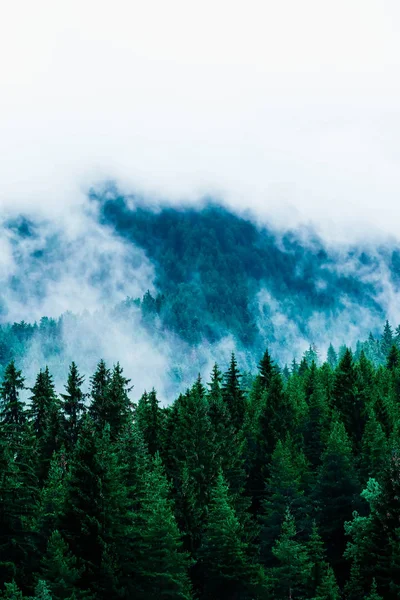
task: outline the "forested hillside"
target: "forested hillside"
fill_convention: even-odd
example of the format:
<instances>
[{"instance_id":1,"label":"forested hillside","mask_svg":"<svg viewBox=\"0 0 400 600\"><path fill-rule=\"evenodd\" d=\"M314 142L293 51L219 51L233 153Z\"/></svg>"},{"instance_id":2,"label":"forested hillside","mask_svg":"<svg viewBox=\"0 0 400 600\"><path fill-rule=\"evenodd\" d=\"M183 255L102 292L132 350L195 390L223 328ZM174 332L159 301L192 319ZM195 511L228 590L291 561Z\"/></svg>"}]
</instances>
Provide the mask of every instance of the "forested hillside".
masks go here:
<instances>
[{"instance_id":1,"label":"forested hillside","mask_svg":"<svg viewBox=\"0 0 400 600\"><path fill-rule=\"evenodd\" d=\"M251 215L240 215L214 203L206 202L196 207L156 206L147 200L123 196L112 186L101 192L92 192L79 217L84 224L67 232L62 224L28 215L5 219L0 230L0 238L4 246L4 264L0 272L2 291L0 302L0 374L13 358L31 383L41 365L48 364L58 385L67 377L66 365L75 359L85 372L92 372L101 356L111 363L120 360L136 381L137 391L155 385L165 401L189 385L200 371L205 378L215 361L226 362L233 350L246 371L255 370L258 358L267 346L282 366L300 359L310 345L316 346L321 358L325 356L330 343L338 350L345 344L356 350L358 340L366 340L370 332L378 339L387 316L397 325L399 321L400 261L396 243L337 246L323 241L312 229L283 232L256 222ZM384 359L373 341L364 350L379 365ZM149 361L153 364L152 380L146 375Z\"/></svg>"},{"instance_id":2,"label":"forested hillside","mask_svg":"<svg viewBox=\"0 0 400 600\"><path fill-rule=\"evenodd\" d=\"M211 600L284 599L314 600L399 598L400 591L400 442L400 349L388 323L381 339L375 342L384 359L379 367L368 359L362 347L356 357L344 347L339 355L330 347L327 361L317 366L312 352L282 371L266 350L253 377L244 379L234 354L224 374L216 364L206 383L199 378L169 406L161 407L154 389L147 391L136 404L131 399L132 386L118 363L111 370L102 360L89 380L89 394L83 392L83 377L73 362L64 391L58 396L49 369L39 371L27 405L22 401L25 378L12 361L6 368L0 391L0 579L3 584L2 597L11 599L34 598L43 600L133 598L143 599L162 598Z\"/></svg>"}]
</instances>

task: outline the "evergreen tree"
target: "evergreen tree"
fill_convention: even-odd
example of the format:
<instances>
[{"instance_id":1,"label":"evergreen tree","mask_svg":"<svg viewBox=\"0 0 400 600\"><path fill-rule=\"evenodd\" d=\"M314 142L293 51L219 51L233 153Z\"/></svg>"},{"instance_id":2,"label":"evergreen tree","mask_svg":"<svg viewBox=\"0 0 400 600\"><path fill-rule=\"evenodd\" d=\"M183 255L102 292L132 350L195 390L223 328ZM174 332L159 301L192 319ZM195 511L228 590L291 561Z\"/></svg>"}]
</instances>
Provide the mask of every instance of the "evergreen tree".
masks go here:
<instances>
[{"instance_id":1,"label":"evergreen tree","mask_svg":"<svg viewBox=\"0 0 400 600\"><path fill-rule=\"evenodd\" d=\"M68 449L74 448L78 438L82 415L84 414L85 408L84 400L85 396L81 388L84 381L84 377L80 375L76 364L73 361L69 370L68 381L65 387L67 394L62 394L63 403L62 407L63 411L63 426L65 443Z\"/></svg>"},{"instance_id":2,"label":"evergreen tree","mask_svg":"<svg viewBox=\"0 0 400 600\"><path fill-rule=\"evenodd\" d=\"M332 344L330 344L328 349L327 356L327 362L331 368L331 369L335 369L336 368L338 359L337 358L337 354Z\"/></svg>"},{"instance_id":3,"label":"evergreen tree","mask_svg":"<svg viewBox=\"0 0 400 600\"><path fill-rule=\"evenodd\" d=\"M233 426L236 431L240 430L243 424L246 408L246 403L244 393L240 385L240 381L241 375L238 369L236 359L234 353L232 354L230 365L228 370L224 377L224 382L222 388L223 397L228 407L230 413Z\"/></svg>"},{"instance_id":4,"label":"evergreen tree","mask_svg":"<svg viewBox=\"0 0 400 600\"><path fill-rule=\"evenodd\" d=\"M4 374L3 381L0 387L0 422L3 433L12 440L22 431L22 425L26 422L25 404L20 399L20 391L25 390L24 381L25 381L20 370L17 369L13 360L6 368Z\"/></svg>"},{"instance_id":5,"label":"evergreen tree","mask_svg":"<svg viewBox=\"0 0 400 600\"><path fill-rule=\"evenodd\" d=\"M334 572L332 568L328 565L325 572L321 582L316 590L316 594L313 600L340 600L341 596L340 590L337 584Z\"/></svg>"},{"instance_id":6,"label":"evergreen tree","mask_svg":"<svg viewBox=\"0 0 400 600\"><path fill-rule=\"evenodd\" d=\"M295 450L289 437L284 442L278 441L271 460L270 474L266 482L265 500L263 502L263 512L260 520L262 525L261 534L261 548L263 560L266 564L271 564L271 551L273 544L278 537L287 512L287 507L290 507L291 513L299 520L304 518L304 499L302 485L302 474L299 469L299 462L295 457Z\"/></svg>"},{"instance_id":7,"label":"evergreen tree","mask_svg":"<svg viewBox=\"0 0 400 600\"><path fill-rule=\"evenodd\" d=\"M322 457L322 463L314 489L312 494L319 507L318 512L318 521L321 534L327 546L327 554L330 562L333 567L341 566L343 577L344 573L342 558L345 547L345 540L343 528L343 523L351 518L352 512L357 506L359 486L353 460L350 443L343 424L339 421L334 421L325 451Z\"/></svg>"},{"instance_id":8,"label":"evergreen tree","mask_svg":"<svg viewBox=\"0 0 400 600\"><path fill-rule=\"evenodd\" d=\"M14 580L10 583L5 583L4 586L5 590L1 593L0 598L4 599L5 600L24 600L24 597L21 591L17 585Z\"/></svg>"},{"instance_id":9,"label":"evergreen tree","mask_svg":"<svg viewBox=\"0 0 400 600\"><path fill-rule=\"evenodd\" d=\"M263 389L268 389L273 375L277 373L277 368L272 359L267 348L258 366L259 372L259 376Z\"/></svg>"},{"instance_id":10,"label":"evergreen tree","mask_svg":"<svg viewBox=\"0 0 400 600\"><path fill-rule=\"evenodd\" d=\"M206 524L205 532L199 552L199 564L202 574L201 578L202 586L201 598L205 600L217 600L223 597L241 600L257 598L257 589L261 587L262 580L257 566L250 562L248 546L244 538L244 532L230 501L229 490L221 470L212 493L210 508Z\"/></svg>"},{"instance_id":11,"label":"evergreen tree","mask_svg":"<svg viewBox=\"0 0 400 600\"><path fill-rule=\"evenodd\" d=\"M393 331L391 326L388 320L386 320L381 340L381 346L382 352L385 357L388 357L389 354L394 342Z\"/></svg>"},{"instance_id":12,"label":"evergreen tree","mask_svg":"<svg viewBox=\"0 0 400 600\"><path fill-rule=\"evenodd\" d=\"M131 422L133 413L134 406L129 397L132 386L129 386L130 380L123 375L123 370L118 362L112 370L111 377L107 393L109 405L109 420L111 440L116 440L123 431L126 426Z\"/></svg>"},{"instance_id":13,"label":"evergreen tree","mask_svg":"<svg viewBox=\"0 0 400 600\"><path fill-rule=\"evenodd\" d=\"M93 421L99 431L102 431L106 425L112 418L113 407L110 402L109 393L111 374L110 370L108 369L104 360L101 360L98 364L95 372L90 381L90 391L91 403L89 407L89 414Z\"/></svg>"},{"instance_id":14,"label":"evergreen tree","mask_svg":"<svg viewBox=\"0 0 400 600\"><path fill-rule=\"evenodd\" d=\"M53 600L52 596L46 582L43 580L39 580L35 588L35 593L34 600Z\"/></svg>"},{"instance_id":15,"label":"evergreen tree","mask_svg":"<svg viewBox=\"0 0 400 600\"><path fill-rule=\"evenodd\" d=\"M278 566L275 569L275 594L274 598L279 599L290 598L303 595L311 574L311 563L305 545L296 540L296 527L294 518L288 508L285 516L280 535L275 544L272 551L278 562Z\"/></svg>"},{"instance_id":16,"label":"evergreen tree","mask_svg":"<svg viewBox=\"0 0 400 600\"><path fill-rule=\"evenodd\" d=\"M106 598L110 595L119 593L119 582L118 559L123 550L128 531L126 525L128 503L126 486L123 484L121 467L118 462L117 455L111 442L109 424L99 437L90 420L86 417L83 423L71 464L68 480L65 509L61 522L61 529L72 552L76 556L78 563L83 569L79 584L79 588L97 594L99 598ZM115 571L108 571L110 560L115 566Z\"/></svg>"},{"instance_id":17,"label":"evergreen tree","mask_svg":"<svg viewBox=\"0 0 400 600\"><path fill-rule=\"evenodd\" d=\"M335 380L333 394L333 402L346 428L347 433L351 438L354 444L355 449L358 449L362 437L365 420L365 406L363 401L363 397L358 394L357 381L357 374L351 351L346 349L342 358L339 363L335 373Z\"/></svg>"},{"instance_id":18,"label":"evergreen tree","mask_svg":"<svg viewBox=\"0 0 400 600\"><path fill-rule=\"evenodd\" d=\"M377 419L373 408L371 407L362 440L361 465L363 477L366 481L371 477L378 477L383 469L388 457L388 441L381 425Z\"/></svg>"},{"instance_id":19,"label":"evergreen tree","mask_svg":"<svg viewBox=\"0 0 400 600\"><path fill-rule=\"evenodd\" d=\"M305 455L315 470L320 465L322 452L325 447L329 432L329 421L330 413L326 394L318 373L316 373L313 383L309 390L308 404L306 416L304 422L304 429L303 434Z\"/></svg>"},{"instance_id":20,"label":"evergreen tree","mask_svg":"<svg viewBox=\"0 0 400 600\"><path fill-rule=\"evenodd\" d=\"M162 411L159 405L159 401L157 397L154 387L149 394L145 392L139 401L136 411L136 420L143 433L146 444L149 451L152 456L161 451L162 439L163 415Z\"/></svg>"},{"instance_id":21,"label":"evergreen tree","mask_svg":"<svg viewBox=\"0 0 400 600\"><path fill-rule=\"evenodd\" d=\"M400 350L398 346L394 343L393 344L389 352L387 359L387 368L392 371L400 367Z\"/></svg>"},{"instance_id":22,"label":"evergreen tree","mask_svg":"<svg viewBox=\"0 0 400 600\"><path fill-rule=\"evenodd\" d=\"M44 371L40 371L36 379L35 385L31 389L32 395L30 399L29 416L38 441L39 459L39 477L41 484L47 475L53 452L57 449L61 423L60 403L56 395L53 379L47 366Z\"/></svg>"},{"instance_id":23,"label":"evergreen tree","mask_svg":"<svg viewBox=\"0 0 400 600\"><path fill-rule=\"evenodd\" d=\"M383 600L382 596L380 595L379 595L377 587L376 580L374 579L372 584L370 593L365 598L365 600Z\"/></svg>"},{"instance_id":24,"label":"evergreen tree","mask_svg":"<svg viewBox=\"0 0 400 600\"><path fill-rule=\"evenodd\" d=\"M63 538L59 531L55 529L49 538L46 551L42 559L40 573L43 582L45 581L53 600L71 600L75 598L83 598L86 594L81 594L77 585L82 574L83 568L78 568L77 564L77 560L70 551L68 545Z\"/></svg>"},{"instance_id":25,"label":"evergreen tree","mask_svg":"<svg viewBox=\"0 0 400 600\"><path fill-rule=\"evenodd\" d=\"M152 468L146 473L146 486L142 509L139 514L139 523L141 542L141 553L138 563L138 575L140 590L135 597L145 599L158 598L162 599L173 598L187 600L192 597L190 581L188 576L189 560L188 556L182 549L182 540L175 520L172 503L170 499L170 487L166 478L160 457L156 453Z\"/></svg>"},{"instance_id":26,"label":"evergreen tree","mask_svg":"<svg viewBox=\"0 0 400 600\"><path fill-rule=\"evenodd\" d=\"M324 578L326 567L324 543L319 533L315 520L314 519L311 532L307 545L308 552L311 564L312 565L310 586L312 595L314 596L318 588L322 583Z\"/></svg>"}]
</instances>

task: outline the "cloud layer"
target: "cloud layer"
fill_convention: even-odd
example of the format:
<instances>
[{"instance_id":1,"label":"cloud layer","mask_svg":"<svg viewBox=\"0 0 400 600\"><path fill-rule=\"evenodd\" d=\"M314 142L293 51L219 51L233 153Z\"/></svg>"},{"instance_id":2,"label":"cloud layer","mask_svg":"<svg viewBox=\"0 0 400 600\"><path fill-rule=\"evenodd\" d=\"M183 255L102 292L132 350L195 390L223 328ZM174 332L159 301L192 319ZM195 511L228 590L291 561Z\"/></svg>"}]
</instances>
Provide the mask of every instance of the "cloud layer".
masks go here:
<instances>
[{"instance_id":1,"label":"cloud layer","mask_svg":"<svg viewBox=\"0 0 400 600\"><path fill-rule=\"evenodd\" d=\"M4 205L55 214L74 213L89 185L109 177L149 195L194 201L207 192L219 196L239 209L251 208L259 217L283 225L314 220L330 239L363 237L368 229L379 235L398 234L396 222L400 216L399 144L400 57L399 8L392 0L340 0L330 5L313 0L253 1L247 3L206 0L198 5L180 0L139 2L117 1L112 6L104 1L69 2L58 6L48 0L8 3L0 27L0 54L3 62L0 89L0 201Z\"/></svg>"}]
</instances>

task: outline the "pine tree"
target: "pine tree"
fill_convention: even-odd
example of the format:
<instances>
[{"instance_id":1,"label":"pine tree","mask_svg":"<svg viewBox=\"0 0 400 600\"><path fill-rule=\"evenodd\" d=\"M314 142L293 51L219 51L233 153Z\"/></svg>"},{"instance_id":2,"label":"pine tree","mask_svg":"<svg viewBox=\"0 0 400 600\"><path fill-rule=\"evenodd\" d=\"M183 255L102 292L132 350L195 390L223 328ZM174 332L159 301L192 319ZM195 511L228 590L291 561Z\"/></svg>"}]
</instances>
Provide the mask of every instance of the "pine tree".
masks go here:
<instances>
[{"instance_id":1,"label":"pine tree","mask_svg":"<svg viewBox=\"0 0 400 600\"><path fill-rule=\"evenodd\" d=\"M262 504L263 511L260 520L262 526L260 535L261 539L261 550L264 564L271 564L271 550L274 542L278 537L287 512L287 507L290 507L291 513L298 519L304 518L303 512L304 508L304 499L302 485L302 475L299 469L299 465L295 458L295 450L289 437L283 443L279 440L271 458L270 474L266 482L265 499Z\"/></svg>"},{"instance_id":2,"label":"pine tree","mask_svg":"<svg viewBox=\"0 0 400 600\"><path fill-rule=\"evenodd\" d=\"M184 531L186 548L195 551L198 546L212 487L215 481L220 465L220 456L215 452L216 436L212 426L208 411L208 402L205 395L199 394L198 387L194 386L189 392L177 402L177 411L174 415L174 428L171 443L172 462L169 475L173 477L177 492L177 506L178 522L181 528L185 527ZM187 502L188 496L183 493L182 483L185 470L186 470L186 488L190 490L189 497L195 504Z\"/></svg>"},{"instance_id":3,"label":"pine tree","mask_svg":"<svg viewBox=\"0 0 400 600\"><path fill-rule=\"evenodd\" d=\"M109 420L111 439L115 441L127 425L131 422L133 413L134 406L129 397L132 386L129 386L130 380L123 375L123 370L118 362L112 370L111 377L107 393L110 410L109 411Z\"/></svg>"},{"instance_id":4,"label":"pine tree","mask_svg":"<svg viewBox=\"0 0 400 600\"><path fill-rule=\"evenodd\" d=\"M40 494L39 510L37 517L37 523L41 536L47 541L52 531L60 527L62 517L64 513L67 488L67 478L68 478L65 448L63 448L59 451L54 453L50 465L48 475Z\"/></svg>"},{"instance_id":5,"label":"pine tree","mask_svg":"<svg viewBox=\"0 0 400 600\"><path fill-rule=\"evenodd\" d=\"M36 476L37 460L34 444L29 428L22 424L23 430L19 435L18 446L14 448L7 438L1 440L0 447L0 581L9 581L13 579L25 589L30 585L36 558L36 538L34 528L34 518L37 507L39 490Z\"/></svg>"},{"instance_id":6,"label":"pine tree","mask_svg":"<svg viewBox=\"0 0 400 600\"><path fill-rule=\"evenodd\" d=\"M35 588L35 593L34 600L53 600L53 598L48 587L46 582L43 580L39 580Z\"/></svg>"},{"instance_id":7,"label":"pine tree","mask_svg":"<svg viewBox=\"0 0 400 600\"><path fill-rule=\"evenodd\" d=\"M14 580L10 583L5 583L4 586L5 590L1 593L0 598L4 599L5 600L24 600L24 597L21 591L17 585Z\"/></svg>"},{"instance_id":8,"label":"pine tree","mask_svg":"<svg viewBox=\"0 0 400 600\"><path fill-rule=\"evenodd\" d=\"M392 327L391 326L388 320L386 320L381 340L381 347L384 357L388 357L388 356L393 345L394 340Z\"/></svg>"},{"instance_id":9,"label":"pine tree","mask_svg":"<svg viewBox=\"0 0 400 600\"><path fill-rule=\"evenodd\" d=\"M136 420L143 433L146 444L149 451L152 456L161 451L162 439L163 415L162 411L159 405L159 401L157 397L154 387L149 394L145 392L139 401L136 411Z\"/></svg>"},{"instance_id":10,"label":"pine tree","mask_svg":"<svg viewBox=\"0 0 400 600\"><path fill-rule=\"evenodd\" d=\"M102 431L112 417L112 412L113 408L110 404L109 397L109 389L111 376L111 372L107 367L105 361L101 360L98 364L95 372L90 381L90 391L91 403L89 407L89 414L95 424L98 431Z\"/></svg>"},{"instance_id":11,"label":"pine tree","mask_svg":"<svg viewBox=\"0 0 400 600\"><path fill-rule=\"evenodd\" d=\"M275 598L291 598L303 594L311 575L311 563L305 545L296 540L296 527L294 518L288 508L286 512L285 518L281 529L281 533L274 546L272 551L278 562L278 566L275 569Z\"/></svg>"},{"instance_id":12,"label":"pine tree","mask_svg":"<svg viewBox=\"0 0 400 600\"><path fill-rule=\"evenodd\" d=\"M233 352L229 368L225 375L222 389L223 397L227 405L230 412L233 426L236 431L240 430L243 424L246 410L246 402L244 393L240 385L240 381L241 375L238 369L236 359Z\"/></svg>"},{"instance_id":13,"label":"pine tree","mask_svg":"<svg viewBox=\"0 0 400 600\"><path fill-rule=\"evenodd\" d=\"M182 540L175 520L172 503L170 499L170 487L166 478L160 457L156 454L152 467L146 474L146 485L144 498L137 525L140 529L141 545L141 555L138 560L138 569L137 574L140 590L135 597L144 599L151 598L174 598L184 600L192 598L190 581L188 576L189 560L188 556L182 549Z\"/></svg>"},{"instance_id":14,"label":"pine tree","mask_svg":"<svg viewBox=\"0 0 400 600\"><path fill-rule=\"evenodd\" d=\"M310 588L313 596L316 592L317 588L321 585L324 577L324 570L326 570L325 549L323 541L319 533L315 519L312 524L312 530L307 545L308 553L312 567L311 573Z\"/></svg>"},{"instance_id":15,"label":"pine tree","mask_svg":"<svg viewBox=\"0 0 400 600\"><path fill-rule=\"evenodd\" d=\"M99 437L89 417L86 417L83 422L74 454L72 458L68 480L65 510L61 520L61 529L71 550L84 570L79 583L79 587L103 598L119 593L119 572L109 572L105 566L112 562L118 569L118 557L123 551L127 533L126 519L129 519L127 491L122 479L122 470L112 443L108 424Z\"/></svg>"},{"instance_id":16,"label":"pine tree","mask_svg":"<svg viewBox=\"0 0 400 600\"><path fill-rule=\"evenodd\" d=\"M307 412L305 418L303 435L304 443L304 450L307 458L315 470L320 465L321 461L322 452L325 447L329 431L329 421L330 413L326 393L321 381L317 372L311 387L310 385Z\"/></svg>"},{"instance_id":17,"label":"pine tree","mask_svg":"<svg viewBox=\"0 0 400 600\"><path fill-rule=\"evenodd\" d=\"M53 600L64 600L83 597L80 593L78 587L78 582L82 574L83 568L78 568L76 558L71 552L66 542L58 530L54 530L48 541L47 548L42 560L40 572L40 577L45 581Z\"/></svg>"},{"instance_id":18,"label":"pine tree","mask_svg":"<svg viewBox=\"0 0 400 600\"><path fill-rule=\"evenodd\" d=\"M373 580L370 593L365 598L365 600L383 600L383 598L378 592L376 581L374 578Z\"/></svg>"},{"instance_id":19,"label":"pine tree","mask_svg":"<svg viewBox=\"0 0 400 600\"><path fill-rule=\"evenodd\" d=\"M10 440L14 440L19 435L26 420L25 404L20 399L20 391L25 390L24 381L25 381L20 370L17 369L13 360L6 368L4 374L3 381L0 387L0 420L1 428L4 433Z\"/></svg>"},{"instance_id":20,"label":"pine tree","mask_svg":"<svg viewBox=\"0 0 400 600\"><path fill-rule=\"evenodd\" d=\"M337 358L337 354L332 344L330 344L328 349L327 356L327 362L331 368L331 369L335 369L336 368L338 359Z\"/></svg>"},{"instance_id":21,"label":"pine tree","mask_svg":"<svg viewBox=\"0 0 400 600\"><path fill-rule=\"evenodd\" d=\"M389 352L387 359L387 368L392 371L400 367L400 350L397 345L393 343L393 344Z\"/></svg>"},{"instance_id":22,"label":"pine tree","mask_svg":"<svg viewBox=\"0 0 400 600\"><path fill-rule=\"evenodd\" d=\"M341 596L340 590L336 581L335 575L333 569L328 565L326 568L326 570L321 582L316 590L316 594L313 600L340 600Z\"/></svg>"},{"instance_id":23,"label":"pine tree","mask_svg":"<svg viewBox=\"0 0 400 600\"><path fill-rule=\"evenodd\" d=\"M30 399L29 416L38 441L39 459L39 479L41 484L46 477L53 452L57 449L61 423L60 403L56 395L53 379L47 366L44 371L40 371L36 379L35 385L31 389L32 395Z\"/></svg>"},{"instance_id":24,"label":"pine tree","mask_svg":"<svg viewBox=\"0 0 400 600\"><path fill-rule=\"evenodd\" d=\"M388 441L381 425L377 419L373 408L370 408L362 440L361 465L365 482L371 477L378 477L383 469L388 457Z\"/></svg>"},{"instance_id":25,"label":"pine tree","mask_svg":"<svg viewBox=\"0 0 400 600\"><path fill-rule=\"evenodd\" d=\"M63 402L63 424L65 444L68 450L73 449L77 441L82 416L85 410L85 403L84 405L85 395L81 388L84 381L84 377L80 375L76 364L72 362L69 372L67 385L65 387L67 394L62 394Z\"/></svg>"},{"instance_id":26,"label":"pine tree","mask_svg":"<svg viewBox=\"0 0 400 600\"><path fill-rule=\"evenodd\" d=\"M272 359L267 348L258 366L259 372L259 376L263 389L268 389L273 375L277 373L277 368Z\"/></svg>"},{"instance_id":27,"label":"pine tree","mask_svg":"<svg viewBox=\"0 0 400 600\"><path fill-rule=\"evenodd\" d=\"M333 394L333 402L346 428L347 433L353 441L355 449L359 447L363 432L365 420L365 411L364 398L358 394L357 383L357 374L351 351L346 349L342 358L340 361L335 373L335 380Z\"/></svg>"},{"instance_id":28,"label":"pine tree","mask_svg":"<svg viewBox=\"0 0 400 600\"><path fill-rule=\"evenodd\" d=\"M202 590L201 597L205 600L216 600L224 597L243 600L254 598L257 594L257 588L261 585L258 568L250 562L248 545L244 539L244 532L230 501L229 488L220 470L212 495L210 507L203 538L199 553L199 566L201 573Z\"/></svg>"},{"instance_id":29,"label":"pine tree","mask_svg":"<svg viewBox=\"0 0 400 600\"><path fill-rule=\"evenodd\" d=\"M327 552L329 561L334 568L340 564L344 575L342 558L345 547L345 540L343 528L343 523L351 518L352 512L357 506L359 486L354 466L350 443L343 424L339 421L334 421L325 451L322 457L322 463L312 495L319 508L318 512L319 516L318 522L321 534L327 545Z\"/></svg>"}]
</instances>

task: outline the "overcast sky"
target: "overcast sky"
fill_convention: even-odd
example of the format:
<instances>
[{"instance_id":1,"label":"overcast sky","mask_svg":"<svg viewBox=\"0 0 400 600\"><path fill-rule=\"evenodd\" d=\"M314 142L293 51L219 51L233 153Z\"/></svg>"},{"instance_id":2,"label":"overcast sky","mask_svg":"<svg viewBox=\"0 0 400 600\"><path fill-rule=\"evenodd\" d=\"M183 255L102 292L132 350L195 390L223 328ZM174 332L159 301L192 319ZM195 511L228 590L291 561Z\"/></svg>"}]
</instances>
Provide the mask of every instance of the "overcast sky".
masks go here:
<instances>
[{"instance_id":1,"label":"overcast sky","mask_svg":"<svg viewBox=\"0 0 400 600\"><path fill-rule=\"evenodd\" d=\"M233 205L251 209L281 224L315 221L331 236L351 239L368 230L400 236L400 4L385 0L248 0L239 2L220 0L138 0L105 2L86 0L16 0L3 3L0 20L0 203L18 210L28 207L59 213L75 210L88 186L105 178L115 178L126 188L177 200L195 200L205 193L215 194Z\"/></svg>"}]
</instances>

